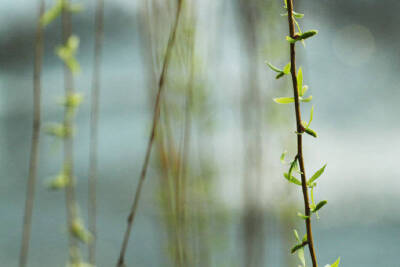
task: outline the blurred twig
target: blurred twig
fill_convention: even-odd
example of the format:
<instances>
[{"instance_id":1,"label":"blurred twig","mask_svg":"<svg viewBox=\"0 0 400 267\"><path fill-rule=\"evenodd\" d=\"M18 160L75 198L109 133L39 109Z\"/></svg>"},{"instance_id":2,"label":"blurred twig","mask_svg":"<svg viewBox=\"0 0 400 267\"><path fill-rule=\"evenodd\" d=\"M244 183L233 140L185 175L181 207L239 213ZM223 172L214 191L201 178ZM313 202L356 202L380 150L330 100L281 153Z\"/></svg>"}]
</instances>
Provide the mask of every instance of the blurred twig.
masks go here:
<instances>
[{"instance_id":1,"label":"blurred twig","mask_svg":"<svg viewBox=\"0 0 400 267\"><path fill-rule=\"evenodd\" d=\"M175 215L177 214L176 207L176 195L175 188L171 185L174 181L171 177L171 175L173 179L174 173L174 164L177 162L175 148L168 134L164 134L169 126L164 118L157 131L158 148L162 171L162 178L161 176L162 184L161 193L163 202L166 202L166 223L169 229L172 229L177 226L177 219ZM181 245L178 233L178 231L167 231L168 235L169 243L175 245L173 250L174 262L177 267L182 266L182 260L180 251ZM165 109L163 112L163 118L167 117L169 115ZM165 144L165 141L170 144ZM172 157L171 160L168 158Z\"/></svg>"},{"instance_id":2,"label":"blurred twig","mask_svg":"<svg viewBox=\"0 0 400 267\"><path fill-rule=\"evenodd\" d=\"M71 264L77 264L80 260L80 256L78 250L78 241L72 236L71 230L73 227L73 222L78 218L77 213L75 185L73 175L74 171L73 152L73 139L72 135L64 137L64 170L68 177L69 181L65 188L66 207L67 215L69 246L69 255ZM63 7L62 14L62 36L63 44L66 44L72 33L71 12ZM73 95L74 91L73 74L69 67L64 62L64 87L66 100L71 95ZM67 105L64 111L64 129L72 129L73 125L73 119L70 115L70 109Z\"/></svg>"},{"instance_id":3,"label":"blurred twig","mask_svg":"<svg viewBox=\"0 0 400 267\"><path fill-rule=\"evenodd\" d=\"M178 176L177 182L179 182L178 187L182 188L180 191L179 202L182 206L177 211L178 219L178 228L180 225L180 229L182 233L181 237L185 245L187 239L186 234L189 226L186 219L187 215L187 202L186 198L187 190L187 174L188 160L190 148L191 126L192 118L191 113L192 109L193 93L195 71L194 40L194 32L190 39L190 70L189 79L186 92L185 107L185 114L183 130L183 140L182 147L180 152L181 156L179 162L177 174ZM188 253L183 253L183 260L186 267L188 264Z\"/></svg>"},{"instance_id":4,"label":"blurred twig","mask_svg":"<svg viewBox=\"0 0 400 267\"><path fill-rule=\"evenodd\" d=\"M43 28L40 22L40 19L44 12L44 0L39 0L39 9L37 21L35 40L34 68L33 87L33 102L34 114L32 130L31 147L30 155L29 172L26 195L25 209L23 223L23 230L21 248L19 262L19 266L22 267L26 266L28 254L32 220L33 206L37 174L38 156L39 141L41 120L41 78L43 54Z\"/></svg>"},{"instance_id":5,"label":"blurred twig","mask_svg":"<svg viewBox=\"0 0 400 267\"><path fill-rule=\"evenodd\" d=\"M100 72L102 48L104 21L103 23L104 11L104 0L97 0L96 3L95 26L95 44L94 51L93 74L91 100L90 138L90 152L89 159L90 163L89 178L89 191L88 214L89 230L93 236L93 240L89 244L89 263L95 266L95 257L97 233L96 228L96 219L97 215L96 196L97 174L97 160L98 138L98 124L99 108L100 86L100 79L101 75Z\"/></svg>"},{"instance_id":6,"label":"blurred twig","mask_svg":"<svg viewBox=\"0 0 400 267\"><path fill-rule=\"evenodd\" d=\"M124 266L125 255L128 244L129 239L137 208L140 197L141 192L146 175L148 167L151 151L155 136L157 125L159 120L160 112L160 104L161 96L164 87L166 74L167 72L172 50L175 40L183 0L178 0L176 18L169 39L162 69L158 84L158 90L154 107L153 122L150 136L147 148L144 162L139 180L139 183L136 190L134 199L130 213L128 217L127 226L122 245L119 258L117 264L118 267Z\"/></svg>"}]
</instances>

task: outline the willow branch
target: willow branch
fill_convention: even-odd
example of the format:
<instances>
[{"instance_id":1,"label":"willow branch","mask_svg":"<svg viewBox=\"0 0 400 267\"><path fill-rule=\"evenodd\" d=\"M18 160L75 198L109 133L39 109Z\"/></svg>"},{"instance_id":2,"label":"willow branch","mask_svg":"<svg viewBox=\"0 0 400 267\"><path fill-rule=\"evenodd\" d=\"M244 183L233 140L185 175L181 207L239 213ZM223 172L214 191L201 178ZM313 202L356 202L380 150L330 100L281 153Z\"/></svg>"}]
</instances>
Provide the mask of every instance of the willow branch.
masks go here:
<instances>
[{"instance_id":1,"label":"willow branch","mask_svg":"<svg viewBox=\"0 0 400 267\"><path fill-rule=\"evenodd\" d=\"M97 172L97 159L98 137L98 122L99 108L100 86L100 72L102 48L104 22L104 0L97 0L96 4L95 25L95 44L94 51L93 74L91 98L90 132L89 179L89 187L88 194L89 198L88 205L88 215L89 231L93 234L93 239L89 244L89 263L95 266L95 258L97 234L96 224L97 214L96 198Z\"/></svg>"},{"instance_id":2,"label":"willow branch","mask_svg":"<svg viewBox=\"0 0 400 267\"><path fill-rule=\"evenodd\" d=\"M69 182L65 188L66 209L67 215L68 234L69 244L69 257L71 263L78 263L80 259L80 256L78 252L78 241L72 236L71 231L74 219L77 219L77 213L76 198L75 187L73 179L74 168L73 163L73 139L72 135L69 135L64 138L64 170L68 176ZM64 44L66 44L72 32L71 17L71 13L64 8L62 12L62 39ZM66 98L74 93L73 73L64 62L64 84L65 96ZM72 116L70 116L69 107L66 106L64 112L64 125L65 129L72 129L73 125Z\"/></svg>"},{"instance_id":3,"label":"willow branch","mask_svg":"<svg viewBox=\"0 0 400 267\"><path fill-rule=\"evenodd\" d=\"M299 96L298 89L296 70L296 64L295 43L290 43L291 74L293 86L294 97L295 103L294 102L295 108L296 120L297 132L300 134L297 134L297 158L300 166L302 187L304 202L305 215L308 217L305 221L307 236L309 250L313 266L314 267L318 266L313 240L310 211L308 192L306 181L306 177L302 147L302 132L304 132L304 129L301 124L301 117ZM293 0L287 0L288 14L288 20L290 37L295 39L295 27L293 17Z\"/></svg>"},{"instance_id":4,"label":"willow branch","mask_svg":"<svg viewBox=\"0 0 400 267\"><path fill-rule=\"evenodd\" d=\"M185 113L183 131L183 138L181 147L180 152L180 158L178 161L178 169L177 173L178 177L177 181L180 188L179 202L181 207L177 211L178 219L177 217L179 230L182 234L180 235L183 243L183 248L187 249L186 243L187 239L186 234L187 228L189 227L186 216L187 208L186 209L187 185L187 169L189 164L188 160L190 149L191 127L192 121L191 110L192 112L193 92L195 71L194 40L193 34L190 40L190 64L188 67L190 68L189 79L187 86L187 89L185 103ZM188 254L185 249L183 252L183 259L184 267L188 265L189 258Z\"/></svg>"},{"instance_id":5,"label":"willow branch","mask_svg":"<svg viewBox=\"0 0 400 267\"><path fill-rule=\"evenodd\" d=\"M177 12L175 20L170 36L168 43L163 65L161 73L158 84L158 91L156 97L154 109L153 120L151 132L147 148L144 162L142 168L140 176L139 181L135 194L133 203L131 209L130 213L127 220L127 226L122 245L119 258L117 263L117 267L124 267L125 255L131 231L135 217L144 181L145 179L149 163L150 156L155 137L156 130L160 115L160 103L161 97L165 83L165 79L169 64L171 56L171 52L174 45L182 5L182 0L178 0Z\"/></svg>"},{"instance_id":6,"label":"willow branch","mask_svg":"<svg viewBox=\"0 0 400 267\"><path fill-rule=\"evenodd\" d=\"M162 128L162 131L157 131L160 132L164 135L159 137L162 139L165 135L165 148L162 149L167 152L165 152L165 160L167 164L163 171L166 173L170 173L168 180L168 190L173 190L170 194L171 201L174 205L171 214L173 218L170 227L171 229L175 228L174 233L175 251L175 263L176 267L184 266L183 263L183 247L180 233L181 227L179 219L180 207L181 207L180 198L181 193L179 180L180 178L178 174L179 172L180 160L178 151L175 144L173 136L171 127L170 114L170 110L166 101L162 103L162 107L163 120L160 124L160 128Z\"/></svg>"},{"instance_id":7,"label":"willow branch","mask_svg":"<svg viewBox=\"0 0 400 267\"><path fill-rule=\"evenodd\" d=\"M41 119L41 79L43 55L43 27L41 26L40 19L44 12L44 1L40 0L35 39L34 69L33 80L33 110L34 108L31 144L29 171L27 186L25 207L23 223L23 230L20 254L19 262L19 266L22 267L26 266L28 255L32 220L33 206L37 176L38 154Z\"/></svg>"},{"instance_id":8,"label":"willow branch","mask_svg":"<svg viewBox=\"0 0 400 267\"><path fill-rule=\"evenodd\" d=\"M168 134L164 134L168 131L169 126L166 119L168 117L168 113L165 108L163 111L163 116L164 120L160 122L157 132L157 137L161 164L163 177L161 177L162 183L162 188L163 200L167 202L167 210L166 215L167 227L171 229L173 226L177 227L178 223L177 218L172 215L176 214L176 207L174 208L172 195L174 195L174 192L171 187L171 182L175 182L171 179L170 170L172 173L172 177L174 172L173 167L173 162L171 165L169 158L172 154L172 161L175 162L176 160L174 156L176 154L174 145L172 140ZM182 266L181 249L181 245L178 233L178 231L172 231L171 237L169 237L170 243L176 246L174 254L174 259L176 267ZM167 231L168 235L171 231ZM166 106L164 101L164 107ZM176 197L175 200L176 203Z\"/></svg>"}]
</instances>

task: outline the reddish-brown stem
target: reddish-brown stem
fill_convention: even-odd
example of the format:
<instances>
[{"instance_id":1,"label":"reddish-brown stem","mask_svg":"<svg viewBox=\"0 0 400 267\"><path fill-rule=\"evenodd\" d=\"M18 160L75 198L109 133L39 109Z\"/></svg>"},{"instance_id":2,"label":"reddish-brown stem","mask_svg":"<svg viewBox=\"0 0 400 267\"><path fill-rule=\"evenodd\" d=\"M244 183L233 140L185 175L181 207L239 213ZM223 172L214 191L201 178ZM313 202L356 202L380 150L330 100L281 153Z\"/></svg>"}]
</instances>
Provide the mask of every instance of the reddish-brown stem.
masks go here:
<instances>
[{"instance_id":1,"label":"reddish-brown stem","mask_svg":"<svg viewBox=\"0 0 400 267\"><path fill-rule=\"evenodd\" d=\"M182 0L178 0L177 11L174 24L168 41L167 48L164 60L160 77L158 83L158 89L156 97L153 116L153 120L151 132L146 151L145 159L142 168L140 176L139 181L135 194L133 203L131 209L130 213L127 220L127 226L123 240L119 258L117 263L117 267L124 267L125 255L131 231L136 213L143 185L146 175L149 163L152 148L154 141L158 123L160 115L160 105L161 97L165 83L165 80L170 60L172 48L173 48L174 44L182 6Z\"/></svg>"},{"instance_id":2,"label":"reddish-brown stem","mask_svg":"<svg viewBox=\"0 0 400 267\"><path fill-rule=\"evenodd\" d=\"M293 86L295 104L295 108L297 131L297 147L298 151L297 154L297 158L299 163L301 174L302 189L303 193L305 214L308 218L305 220L306 228L308 245L313 267L318 267L314 245L312 231L310 215L310 209L308 192L304 163L302 147L302 133L304 129L301 124L301 115L296 71L296 64L295 43L290 43L290 52L291 70L291 74ZM295 28L293 16L293 0L287 0L288 18L289 29L290 37L294 39L295 33Z\"/></svg>"},{"instance_id":3,"label":"reddish-brown stem","mask_svg":"<svg viewBox=\"0 0 400 267\"><path fill-rule=\"evenodd\" d=\"M23 230L21 248L19 262L19 266L22 267L26 266L28 254L32 220L33 206L35 191L37 173L39 142L41 119L41 75L42 69L43 47L43 28L40 22L40 18L44 12L44 0L39 0L39 9L35 39L34 69L33 86L33 120L31 144L29 171L27 186L25 208L23 223Z\"/></svg>"}]
</instances>

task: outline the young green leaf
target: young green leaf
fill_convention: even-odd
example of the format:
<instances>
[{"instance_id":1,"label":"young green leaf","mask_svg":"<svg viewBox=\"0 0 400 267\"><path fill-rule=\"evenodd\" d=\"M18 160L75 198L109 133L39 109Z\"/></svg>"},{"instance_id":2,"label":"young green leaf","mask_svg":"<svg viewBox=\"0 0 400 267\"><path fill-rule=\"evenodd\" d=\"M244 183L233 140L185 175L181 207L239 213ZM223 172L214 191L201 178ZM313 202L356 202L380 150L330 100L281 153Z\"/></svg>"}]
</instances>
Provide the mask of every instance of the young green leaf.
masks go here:
<instances>
[{"instance_id":1,"label":"young green leaf","mask_svg":"<svg viewBox=\"0 0 400 267\"><path fill-rule=\"evenodd\" d=\"M61 189L66 187L70 182L69 176L63 172L59 174L55 177L55 178L48 182L47 187L52 190L56 190Z\"/></svg>"},{"instance_id":2,"label":"young green leaf","mask_svg":"<svg viewBox=\"0 0 400 267\"><path fill-rule=\"evenodd\" d=\"M302 241L302 242L306 242L307 240L307 233L303 236Z\"/></svg>"},{"instance_id":3,"label":"young green leaf","mask_svg":"<svg viewBox=\"0 0 400 267\"><path fill-rule=\"evenodd\" d=\"M54 6L44 13L40 19L40 24L44 27L51 23L54 20L61 14L64 4L64 0L58 0Z\"/></svg>"},{"instance_id":4,"label":"young green leaf","mask_svg":"<svg viewBox=\"0 0 400 267\"><path fill-rule=\"evenodd\" d=\"M73 93L69 95L61 101L61 104L67 107L74 108L78 107L82 102L83 100L83 95L79 93Z\"/></svg>"},{"instance_id":5,"label":"young green leaf","mask_svg":"<svg viewBox=\"0 0 400 267\"><path fill-rule=\"evenodd\" d=\"M311 202L310 207L311 211L315 209L316 207L316 205L314 197L314 189L316 184L312 184L311 187ZM316 210L315 214L317 218L318 219L319 219L319 215L317 211Z\"/></svg>"},{"instance_id":6,"label":"young green leaf","mask_svg":"<svg viewBox=\"0 0 400 267\"><path fill-rule=\"evenodd\" d=\"M300 248L302 249L299 249L297 254L299 259L300 260L302 265L299 267L306 267L306 264L304 254L304 248Z\"/></svg>"},{"instance_id":7,"label":"young green leaf","mask_svg":"<svg viewBox=\"0 0 400 267\"><path fill-rule=\"evenodd\" d=\"M72 221L70 228L70 232L73 236L79 240L84 243L90 243L92 239L92 237L91 233L86 230L81 220L79 219L74 219L74 221Z\"/></svg>"},{"instance_id":8,"label":"young green leaf","mask_svg":"<svg viewBox=\"0 0 400 267\"><path fill-rule=\"evenodd\" d=\"M75 36L77 35L72 35L68 38L67 42L67 46L71 51L71 53L75 54L79 46L79 41L80 43L79 37Z\"/></svg>"},{"instance_id":9,"label":"young green leaf","mask_svg":"<svg viewBox=\"0 0 400 267\"><path fill-rule=\"evenodd\" d=\"M273 65L269 62L266 62L266 63L270 69L274 71L279 73L284 72L282 70Z\"/></svg>"},{"instance_id":10,"label":"young green leaf","mask_svg":"<svg viewBox=\"0 0 400 267\"><path fill-rule=\"evenodd\" d=\"M307 216L301 213L302 212L297 212L297 216L303 219L304 219L304 220L309 218L309 216Z\"/></svg>"},{"instance_id":11,"label":"young green leaf","mask_svg":"<svg viewBox=\"0 0 400 267\"><path fill-rule=\"evenodd\" d=\"M293 170L296 166L297 161L297 157L295 157L295 159L291 162L288 172L288 177L289 177L293 176L291 175Z\"/></svg>"},{"instance_id":12,"label":"young green leaf","mask_svg":"<svg viewBox=\"0 0 400 267\"><path fill-rule=\"evenodd\" d=\"M64 46L58 46L56 49L56 53L64 62L68 67L71 71L71 72L75 74L79 72L80 70L80 66L78 62L75 58L75 55L77 50L79 46L79 39L77 36L73 35L69 37L69 38Z\"/></svg>"},{"instance_id":13,"label":"young green leaf","mask_svg":"<svg viewBox=\"0 0 400 267\"><path fill-rule=\"evenodd\" d=\"M314 108L314 104L311 108L310 113L310 117L309 121L307 125L307 127L309 127L313 119Z\"/></svg>"},{"instance_id":14,"label":"young green leaf","mask_svg":"<svg viewBox=\"0 0 400 267\"><path fill-rule=\"evenodd\" d=\"M308 88L308 87L309 86L305 85L301 88L299 88L299 96L301 97L307 92Z\"/></svg>"},{"instance_id":15,"label":"young green leaf","mask_svg":"<svg viewBox=\"0 0 400 267\"><path fill-rule=\"evenodd\" d=\"M298 257L301 262L303 267L307 266L305 264L304 249L302 248L298 248L297 251ZM306 241L308 241L306 240L308 239L303 237L303 238L302 242L299 237L298 233L296 229L292 230L294 231L295 239L296 237L297 242L301 244L302 243ZM305 236L306 237L306 234Z\"/></svg>"},{"instance_id":16,"label":"young green leaf","mask_svg":"<svg viewBox=\"0 0 400 267\"><path fill-rule=\"evenodd\" d=\"M280 158L280 160L282 164L286 164L285 159L285 157L287 153L286 149L281 155Z\"/></svg>"},{"instance_id":17,"label":"young green leaf","mask_svg":"<svg viewBox=\"0 0 400 267\"><path fill-rule=\"evenodd\" d=\"M316 206L316 205L312 203L311 205L310 203L310 210L314 210Z\"/></svg>"},{"instance_id":18,"label":"young green leaf","mask_svg":"<svg viewBox=\"0 0 400 267\"><path fill-rule=\"evenodd\" d=\"M317 34L319 32L316 30L311 30L303 33L301 32L297 33L294 38L290 37L291 36L286 36L286 40L290 43L294 43L298 41L302 41L311 37Z\"/></svg>"},{"instance_id":19,"label":"young green leaf","mask_svg":"<svg viewBox=\"0 0 400 267\"><path fill-rule=\"evenodd\" d=\"M303 86L303 79L302 68L300 67L298 71L297 78L297 84L299 92L300 97L301 96L303 95L300 95L300 91L303 89L301 89Z\"/></svg>"},{"instance_id":20,"label":"young green leaf","mask_svg":"<svg viewBox=\"0 0 400 267\"><path fill-rule=\"evenodd\" d=\"M319 137L318 136L317 133L313 130L309 128L305 128L304 131L308 134L314 137L315 138Z\"/></svg>"},{"instance_id":21,"label":"young green leaf","mask_svg":"<svg viewBox=\"0 0 400 267\"><path fill-rule=\"evenodd\" d=\"M302 172L301 172L297 162L296 162L294 167L293 170L297 173L301 175L302 174L304 173Z\"/></svg>"},{"instance_id":22,"label":"young green leaf","mask_svg":"<svg viewBox=\"0 0 400 267\"><path fill-rule=\"evenodd\" d=\"M291 63L290 62L284 67L283 72L285 74L289 74L290 73Z\"/></svg>"},{"instance_id":23,"label":"young green leaf","mask_svg":"<svg viewBox=\"0 0 400 267\"><path fill-rule=\"evenodd\" d=\"M297 40L290 37L291 36L286 36L286 40L290 43L295 43Z\"/></svg>"},{"instance_id":24,"label":"young green leaf","mask_svg":"<svg viewBox=\"0 0 400 267\"><path fill-rule=\"evenodd\" d=\"M79 73L80 71L80 66L78 62L75 58L71 57L73 58L70 58L66 61L65 62L66 64L73 74Z\"/></svg>"},{"instance_id":25,"label":"young green leaf","mask_svg":"<svg viewBox=\"0 0 400 267\"><path fill-rule=\"evenodd\" d=\"M293 11L293 15L295 18L299 18L299 19L304 17L304 14Z\"/></svg>"},{"instance_id":26,"label":"young green leaf","mask_svg":"<svg viewBox=\"0 0 400 267\"><path fill-rule=\"evenodd\" d=\"M338 267L340 262L340 257L330 266L333 267Z\"/></svg>"},{"instance_id":27,"label":"young green leaf","mask_svg":"<svg viewBox=\"0 0 400 267\"><path fill-rule=\"evenodd\" d=\"M301 242L297 231L296 229L293 230L294 232L295 237L298 242Z\"/></svg>"},{"instance_id":28,"label":"young green leaf","mask_svg":"<svg viewBox=\"0 0 400 267\"><path fill-rule=\"evenodd\" d=\"M73 129L67 128L64 124L54 123L55 124L50 124L46 126L45 131L47 134L60 138L64 138L71 137L73 133Z\"/></svg>"},{"instance_id":29,"label":"young green leaf","mask_svg":"<svg viewBox=\"0 0 400 267\"><path fill-rule=\"evenodd\" d=\"M286 173L284 173L284 177L290 182L297 185L301 186L302 185L301 181L296 178L292 176L291 175L289 179L289 175Z\"/></svg>"},{"instance_id":30,"label":"young green leaf","mask_svg":"<svg viewBox=\"0 0 400 267\"><path fill-rule=\"evenodd\" d=\"M324 166L314 173L314 174L307 183L308 186L312 185L314 182L315 181L322 175L327 165L326 163Z\"/></svg>"},{"instance_id":31,"label":"young green leaf","mask_svg":"<svg viewBox=\"0 0 400 267\"><path fill-rule=\"evenodd\" d=\"M292 103L294 102L294 98L292 97L280 97L278 98L274 98L273 101L279 104L287 104Z\"/></svg>"},{"instance_id":32,"label":"young green leaf","mask_svg":"<svg viewBox=\"0 0 400 267\"><path fill-rule=\"evenodd\" d=\"M315 209L316 206L314 198L314 187L311 187L311 202L310 207L311 209Z\"/></svg>"},{"instance_id":33,"label":"young green leaf","mask_svg":"<svg viewBox=\"0 0 400 267\"><path fill-rule=\"evenodd\" d=\"M329 265L329 264L324 267L339 267L340 260L340 256L332 265Z\"/></svg>"},{"instance_id":34,"label":"young green leaf","mask_svg":"<svg viewBox=\"0 0 400 267\"><path fill-rule=\"evenodd\" d=\"M281 72L278 74L277 75L275 78L278 79L284 76L286 74L283 72Z\"/></svg>"},{"instance_id":35,"label":"young green leaf","mask_svg":"<svg viewBox=\"0 0 400 267\"><path fill-rule=\"evenodd\" d=\"M303 102L310 102L312 100L312 96L310 96L306 98L300 97L299 96L299 100Z\"/></svg>"},{"instance_id":36,"label":"young green leaf","mask_svg":"<svg viewBox=\"0 0 400 267\"><path fill-rule=\"evenodd\" d=\"M296 39L297 40L304 40L309 38L317 34L319 32L316 30L312 30L305 32L299 35Z\"/></svg>"},{"instance_id":37,"label":"young green leaf","mask_svg":"<svg viewBox=\"0 0 400 267\"><path fill-rule=\"evenodd\" d=\"M302 34L302 32L301 28L299 24L295 18L293 18L293 20L298 30L299 34ZM302 40L303 44L304 44L304 43Z\"/></svg>"},{"instance_id":38,"label":"young green leaf","mask_svg":"<svg viewBox=\"0 0 400 267\"><path fill-rule=\"evenodd\" d=\"M293 11L293 17L300 19L304 17L304 14ZM281 16L288 16L288 13L282 13Z\"/></svg>"},{"instance_id":39,"label":"young green leaf","mask_svg":"<svg viewBox=\"0 0 400 267\"><path fill-rule=\"evenodd\" d=\"M265 63L272 69L270 70L272 70L278 73L276 77L276 79L278 79L284 76L285 75L290 73L290 63L289 63L285 66L283 70L282 70L268 62Z\"/></svg>"},{"instance_id":40,"label":"young green leaf","mask_svg":"<svg viewBox=\"0 0 400 267\"><path fill-rule=\"evenodd\" d=\"M306 242L303 242L294 246L291 250L291 252L292 254L296 252L298 250L302 248L308 244L307 240Z\"/></svg>"},{"instance_id":41,"label":"young green leaf","mask_svg":"<svg viewBox=\"0 0 400 267\"><path fill-rule=\"evenodd\" d=\"M328 203L326 200L322 200L324 201L319 202L313 210L312 208L312 212L314 213L318 211L319 210Z\"/></svg>"}]
</instances>

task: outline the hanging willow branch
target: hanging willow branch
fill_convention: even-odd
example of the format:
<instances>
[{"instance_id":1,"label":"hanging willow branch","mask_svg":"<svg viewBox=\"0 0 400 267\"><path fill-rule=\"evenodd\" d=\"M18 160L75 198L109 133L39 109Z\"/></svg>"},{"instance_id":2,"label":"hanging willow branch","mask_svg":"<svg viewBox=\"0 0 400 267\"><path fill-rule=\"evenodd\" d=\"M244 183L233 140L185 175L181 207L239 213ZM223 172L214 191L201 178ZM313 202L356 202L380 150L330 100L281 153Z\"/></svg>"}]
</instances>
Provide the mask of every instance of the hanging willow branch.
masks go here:
<instances>
[{"instance_id":1,"label":"hanging willow branch","mask_svg":"<svg viewBox=\"0 0 400 267\"><path fill-rule=\"evenodd\" d=\"M297 134L297 159L299 163L300 167L301 175L301 180L304 202L305 216L308 216L305 220L307 235L307 242L309 249L313 267L317 267L318 265L314 246L311 223L310 212L310 207L306 178L303 155L302 138L302 134ZM304 128L301 123L301 117L300 104L296 72L296 64L295 43L290 43L290 54L291 66L290 70L292 78L295 105L295 109L297 132L300 133L304 132ZM294 39L295 37L295 27L293 17L293 7L292 0L288 0L287 4L289 29L290 37Z\"/></svg>"},{"instance_id":2,"label":"hanging willow branch","mask_svg":"<svg viewBox=\"0 0 400 267\"><path fill-rule=\"evenodd\" d=\"M303 247L308 246L313 267L318 267L317 257L316 255L311 222L311 218L312 214L316 214L318 219L318 211L328 203L324 200L316 204L314 200L314 189L316 186L316 181L322 174L326 168L326 164L321 168L307 181L304 164L303 147L303 134L307 134L315 138L317 137L317 133L309 127L313 119L314 107L311 108L311 113L309 122L302 121L301 117L300 102L310 102L313 96L303 97L309 87L303 84L303 74L302 69L296 70L296 53L295 46L298 41L303 42L307 39L317 34L317 30L311 30L303 33L296 19L303 18L304 14L297 13L293 9L293 0L284 0L284 7L287 13L281 15L288 17L289 35L285 38L289 42L290 50L290 61L282 70L269 63L267 63L272 70L278 73L276 77L278 79L290 73L292 81L293 91L293 97L283 97L275 98L274 101L279 104L285 104L294 103L296 122L297 148L297 153L290 165L288 172L284 173L284 177L291 183L301 186L303 195L304 205L304 210L305 214L298 212L297 215L305 221L306 233L301 240L296 230L294 232L297 243L291 250L291 254L297 252L303 267L306 266ZM340 261L340 257L331 265L325 267L337 267ZM296 172L300 174L301 178L300 180L292 175ZM286 153L284 152L281 157L281 161L285 163L284 159ZM309 187L311 190L311 202L308 191ZM298 31L296 33L296 26Z\"/></svg>"},{"instance_id":3,"label":"hanging willow branch","mask_svg":"<svg viewBox=\"0 0 400 267\"><path fill-rule=\"evenodd\" d=\"M69 256L71 264L75 264L80 262L80 257L78 247L78 240L74 238L72 231L75 222L78 218L77 211L77 205L75 187L73 175L74 171L73 148L73 138L72 134L73 124L73 118L71 115L71 107L65 104L63 128L69 133L64 137L64 172L68 181L65 187L65 194L68 230L69 248ZM63 43L66 45L71 38L72 32L71 13L64 7L61 14L62 22L62 35ZM65 97L66 101L72 96L74 95L74 85L72 68L68 64L66 60L64 63L64 83Z\"/></svg>"},{"instance_id":4,"label":"hanging willow branch","mask_svg":"<svg viewBox=\"0 0 400 267\"><path fill-rule=\"evenodd\" d=\"M43 28L40 22L40 19L44 12L44 0L39 0L39 9L36 29L35 42L34 67L33 84L33 113L34 115L33 120L31 144L29 171L27 186L25 208L23 223L23 230L21 248L19 262L19 266L22 267L26 266L28 255L32 221L33 205L35 193L38 159L40 130L41 124L41 78L43 54Z\"/></svg>"},{"instance_id":5,"label":"hanging willow branch","mask_svg":"<svg viewBox=\"0 0 400 267\"><path fill-rule=\"evenodd\" d=\"M138 185L135 194L133 203L131 209L130 213L127 220L127 226L123 240L119 258L117 263L117 267L124 267L125 255L130 235L137 209L143 185L146 175L149 163L150 157L151 152L154 141L158 123L160 115L160 107L161 97L165 84L165 80L171 56L172 49L174 45L177 29L179 23L179 19L181 11L182 5L183 0L178 0L177 9L175 20L169 39L161 73L158 83L158 89L155 102L154 110L152 127L144 161L141 172Z\"/></svg>"},{"instance_id":6,"label":"hanging willow branch","mask_svg":"<svg viewBox=\"0 0 400 267\"><path fill-rule=\"evenodd\" d=\"M95 266L97 231L96 227L97 213L96 197L97 173L97 159L98 137L98 124L99 108L100 86L100 72L104 22L104 0L97 0L96 4L95 23L95 42L94 51L93 74L91 100L90 134L89 177L89 189L88 194L89 198L88 205L88 218L89 230L93 236L93 240L89 244L89 263Z\"/></svg>"}]
</instances>

